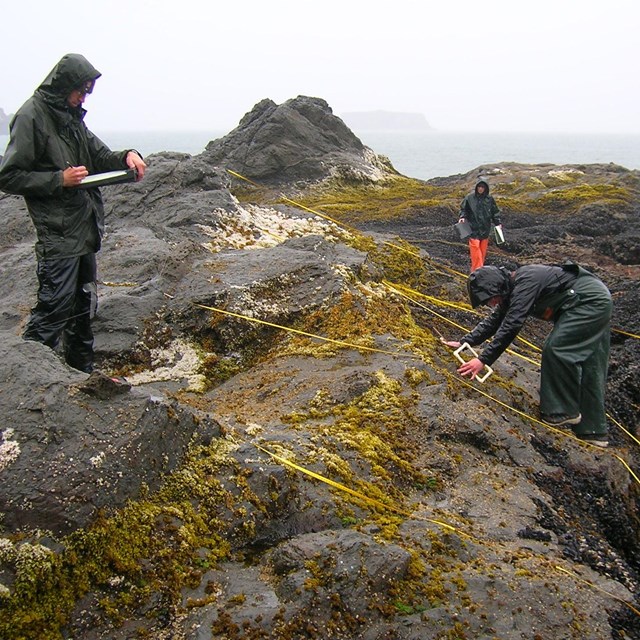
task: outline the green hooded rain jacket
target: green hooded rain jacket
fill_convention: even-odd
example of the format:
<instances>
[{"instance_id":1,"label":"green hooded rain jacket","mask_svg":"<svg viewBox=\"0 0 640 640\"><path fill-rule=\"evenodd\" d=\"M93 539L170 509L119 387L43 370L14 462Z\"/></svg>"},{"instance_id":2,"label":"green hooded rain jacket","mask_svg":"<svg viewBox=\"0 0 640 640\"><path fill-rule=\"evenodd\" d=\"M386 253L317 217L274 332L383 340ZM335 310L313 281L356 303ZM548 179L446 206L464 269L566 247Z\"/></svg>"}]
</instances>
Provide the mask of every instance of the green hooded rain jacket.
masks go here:
<instances>
[{"instance_id":1,"label":"green hooded rain jacket","mask_svg":"<svg viewBox=\"0 0 640 640\"><path fill-rule=\"evenodd\" d=\"M66 167L84 165L90 174L126 168L125 159L128 151L113 152L84 125L85 108L68 106L67 99L72 90L102 75L80 54L67 54L58 63L35 92L17 112L10 125L10 140L0 166L0 189L8 193L23 196L37 233L36 252L38 259L51 259L75 257L98 251L104 229L104 209L99 189L63 188L63 172Z\"/></svg>"}]
</instances>

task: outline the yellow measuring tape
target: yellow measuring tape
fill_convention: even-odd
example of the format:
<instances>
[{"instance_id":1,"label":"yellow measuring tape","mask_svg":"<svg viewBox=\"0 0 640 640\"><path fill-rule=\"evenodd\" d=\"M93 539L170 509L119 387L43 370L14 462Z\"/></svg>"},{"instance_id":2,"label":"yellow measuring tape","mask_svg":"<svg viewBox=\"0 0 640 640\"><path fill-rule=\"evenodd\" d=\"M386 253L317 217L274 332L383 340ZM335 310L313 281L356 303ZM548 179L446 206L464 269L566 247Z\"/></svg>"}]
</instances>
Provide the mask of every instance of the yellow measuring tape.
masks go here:
<instances>
[{"instance_id":1,"label":"yellow measuring tape","mask_svg":"<svg viewBox=\"0 0 640 640\"><path fill-rule=\"evenodd\" d=\"M633 334L619 329L612 329L612 331L636 339L640 339L640 335Z\"/></svg>"},{"instance_id":2,"label":"yellow measuring tape","mask_svg":"<svg viewBox=\"0 0 640 640\"><path fill-rule=\"evenodd\" d=\"M468 382L445 371L446 375L483 395L503 407L525 418L542 426L546 429L555 433L571 439L581 444L610 455L617 459L627 470L636 482L640 485L640 479L630 467L626 461L620 456L608 449L603 449L586 441L579 439L571 433L553 427L537 419L532 416L513 407L505 403L474 386Z\"/></svg>"},{"instance_id":3,"label":"yellow measuring tape","mask_svg":"<svg viewBox=\"0 0 640 640\"><path fill-rule=\"evenodd\" d=\"M277 461L311 477L321 481L353 496L364 502L385 510L389 510L405 517L415 517L408 512L393 505L386 504L303 467L254 443L254 446ZM347 342L331 339L249 317L206 305L197 305L199 307L292 332L352 348L379 352L394 356L405 354L356 345ZM505 408L541 425L547 429L591 447L595 447L563 431L554 428L502 402L461 379L454 378ZM555 566L557 570L617 600L628 607L640 617L640 612L629 603L560 566ZM401 291L403 289L422 296L435 304L469 310L454 304L421 294L401 285L397 288L386 281L382 281L388 288L415 303L419 304ZM356 229L287 198L282 196L285 201L310 212L333 223L359 233ZM462 536L475 540L472 536L442 521L428 518L419 518ZM621 456L612 453L623 465L639 485L640 480ZM427 308L423 307L435 315L466 332L466 329L445 317ZM388 245L417 257L422 256L386 241ZM259 187L260 185L233 171L227 170L233 175ZM442 267L459 276L466 277L466 275L444 266ZM620 330L613 330L636 339L640 337ZM539 364L519 354L513 354L540 366ZM523 339L520 339L534 349L540 349ZM623 428L624 431L638 442L630 433ZM619 422L612 419L619 427Z\"/></svg>"},{"instance_id":4,"label":"yellow measuring tape","mask_svg":"<svg viewBox=\"0 0 640 640\"><path fill-rule=\"evenodd\" d=\"M596 585L592 582L583 578L575 573L568 570L560 566L555 566L555 569L566 574L578 582L585 584L597 591L601 592L625 605L638 616L640 616L640 611L627 601Z\"/></svg>"},{"instance_id":5,"label":"yellow measuring tape","mask_svg":"<svg viewBox=\"0 0 640 640\"><path fill-rule=\"evenodd\" d=\"M396 356L420 359L416 354L403 354L364 346L328 338L250 317L213 307L202 305L196 305L210 310L281 329L350 348L376 352ZM468 329L431 309L422 305L406 293L407 292L414 296L421 297L433 303L451 307L468 312L477 313L465 307L424 294L404 285L391 283L383 279L383 284L392 291L446 322L466 332ZM361 231L333 219L315 210L282 196L287 201L294 205L357 233ZM508 353L539 367L540 363L510 349L506 349ZM608 418L612 420L619 428L639 445L640 441L611 416L607 414ZM226 169L229 173L258 187L262 186L232 170ZM420 258L419 254L385 241L385 244ZM517 339L534 350L541 351L538 347L518 335ZM511 407L504 405L513 411L520 413L526 417L537 422L547 428L551 427ZM615 454L611 454L621 461L637 481L639 480L624 460ZM613 330L634 338L640 338L639 336L616 329ZM466 278L466 275L452 269L444 268ZM564 432L559 432L568 437L573 437ZM500 404L498 400L487 396ZM576 438L581 444L586 443ZM465 384L469 384L464 381L459 380ZM482 391L475 389L485 395Z\"/></svg>"},{"instance_id":6,"label":"yellow measuring tape","mask_svg":"<svg viewBox=\"0 0 640 640\"><path fill-rule=\"evenodd\" d=\"M278 455L255 443L251 443L259 450L267 454L275 460L302 473L349 494L369 504L380 508L384 511L390 511L406 517L420 519L437 525L449 531L476 541L472 536L461 530L445 522L439 520L417 516L392 504L388 504L357 491L297 464L288 459Z\"/></svg>"},{"instance_id":7,"label":"yellow measuring tape","mask_svg":"<svg viewBox=\"0 0 640 640\"><path fill-rule=\"evenodd\" d=\"M363 235L360 230L328 216L316 210L307 207L281 194L283 200L295 206L305 210L359 235ZM228 173L259 188L264 188L263 186L240 174L230 169L225 169ZM418 258L422 258L420 254L386 241L382 243L397 249L408 253ZM439 263L438 267L465 279L468 275ZM618 329L612 329L612 331L631 337L635 339L640 339L639 335L634 334ZM518 337L522 342L535 349L540 350L538 347L526 341L525 339ZM418 292L414 292L420 295L425 295ZM433 260L429 259L432 264Z\"/></svg>"},{"instance_id":8,"label":"yellow measuring tape","mask_svg":"<svg viewBox=\"0 0 640 640\"><path fill-rule=\"evenodd\" d=\"M422 257L419 253L405 248L388 241L385 241L382 243L419 258L422 259ZM443 264L439 263L438 265L438 269L442 269L448 272L466 279L467 275L460 272L454 269ZM434 261L430 259L427 259L432 265Z\"/></svg>"},{"instance_id":9,"label":"yellow measuring tape","mask_svg":"<svg viewBox=\"0 0 640 640\"><path fill-rule=\"evenodd\" d=\"M266 321L214 307L195 303L195 306L248 321L272 327L343 346L357 350L364 350L393 356L407 357L421 360L420 356L413 354L404 354L397 352L379 349L332 339ZM474 386L468 382L445 371L445 375L467 386L513 412L541 425L547 429L572 439L582 444L593 448L597 447L566 432L552 427L521 411L503 402ZM639 485L640 480L624 459L607 449L597 449L601 451L605 451L620 461ZM637 443L637 439L629 434Z\"/></svg>"},{"instance_id":10,"label":"yellow measuring tape","mask_svg":"<svg viewBox=\"0 0 640 640\"><path fill-rule=\"evenodd\" d=\"M468 329L456 323L448 318L429 308L423 305L398 289L394 287L396 286L384 281L382 282L395 293L409 300L416 305L452 325L467 333ZM540 367L540 363L529 358L510 349L506 349L507 353L520 358Z\"/></svg>"},{"instance_id":11,"label":"yellow measuring tape","mask_svg":"<svg viewBox=\"0 0 640 640\"><path fill-rule=\"evenodd\" d=\"M436 298L432 296L429 296L404 285L396 283L387 283L391 286L402 291L408 292L412 295L429 300L429 301L442 306L448 306L477 315L481 315L476 311L467 307ZM542 350L536 345L517 335L518 340L527 346L539 352ZM462 326L463 330L467 331L467 329Z\"/></svg>"},{"instance_id":12,"label":"yellow measuring tape","mask_svg":"<svg viewBox=\"0 0 640 640\"><path fill-rule=\"evenodd\" d=\"M223 309L215 307L194 303L194 306L209 310L226 315L238 318L252 322L276 328L308 337L332 343L338 345L359 350L381 353L397 357L404 357L416 359L421 359L419 355L380 349L329 338L289 327L273 323Z\"/></svg>"},{"instance_id":13,"label":"yellow measuring tape","mask_svg":"<svg viewBox=\"0 0 640 640\"><path fill-rule=\"evenodd\" d=\"M302 204L290 199L282 194L279 196L285 201L297 207L314 214L337 225L360 235L362 232L356 228L334 219L313 209L309 208ZM259 188L263 188L262 186L255 182L228 168L227 172L234 176L247 182Z\"/></svg>"},{"instance_id":14,"label":"yellow measuring tape","mask_svg":"<svg viewBox=\"0 0 640 640\"><path fill-rule=\"evenodd\" d=\"M454 533L458 536L469 539L480 546L491 545L488 542L484 542L462 530L441 520L429 518L411 513L392 504L385 503L362 493L295 463L284 457L276 454L256 443L252 443L256 448L269 456L276 461L308 476L355 497L365 503L379 508L386 512L390 511L396 514L409 518L432 523L450 533ZM569 576L577 582L582 583L612 598L625 605L639 617L640 612L629 602L599 587L593 583L582 578L576 574L561 566L555 565L556 570Z\"/></svg>"}]
</instances>

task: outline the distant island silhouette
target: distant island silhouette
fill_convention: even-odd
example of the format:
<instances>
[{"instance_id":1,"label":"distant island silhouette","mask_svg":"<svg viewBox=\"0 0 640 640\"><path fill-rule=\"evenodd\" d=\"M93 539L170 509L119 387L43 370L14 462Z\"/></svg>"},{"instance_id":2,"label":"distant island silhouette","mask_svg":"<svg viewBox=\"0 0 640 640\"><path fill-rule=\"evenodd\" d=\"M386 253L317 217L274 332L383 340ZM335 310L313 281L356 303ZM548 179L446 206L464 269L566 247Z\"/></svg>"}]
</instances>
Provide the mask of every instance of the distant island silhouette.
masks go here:
<instances>
[{"instance_id":1,"label":"distant island silhouette","mask_svg":"<svg viewBox=\"0 0 640 640\"><path fill-rule=\"evenodd\" d=\"M347 112L342 114L341 118L351 129L358 130L417 131L433 131L425 116L420 113L398 112L375 110L376 111L356 112Z\"/></svg>"}]
</instances>

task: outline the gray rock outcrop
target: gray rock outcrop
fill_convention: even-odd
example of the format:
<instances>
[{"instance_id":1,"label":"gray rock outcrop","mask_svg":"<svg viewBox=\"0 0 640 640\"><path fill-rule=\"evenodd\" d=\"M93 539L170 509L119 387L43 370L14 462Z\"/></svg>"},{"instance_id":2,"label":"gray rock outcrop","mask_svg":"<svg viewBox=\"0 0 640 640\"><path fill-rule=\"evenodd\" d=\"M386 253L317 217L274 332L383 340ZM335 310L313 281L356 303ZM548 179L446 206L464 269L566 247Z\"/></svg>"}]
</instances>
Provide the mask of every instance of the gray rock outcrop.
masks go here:
<instances>
[{"instance_id":1,"label":"gray rock outcrop","mask_svg":"<svg viewBox=\"0 0 640 640\"><path fill-rule=\"evenodd\" d=\"M60 536L88 525L101 509L112 510L139 496L142 485L152 490L157 489L166 473L177 466L191 442L208 442L219 433L219 426L212 420L177 405L164 397L112 385L110 390L87 387L87 376L63 365L53 351L37 343L25 341L7 332L0 332L0 412L4 426L0 440L0 473L3 488L0 494L0 510L3 528L7 531L38 529Z\"/></svg>"},{"instance_id":2,"label":"gray rock outcrop","mask_svg":"<svg viewBox=\"0 0 640 640\"><path fill-rule=\"evenodd\" d=\"M303 96L299 96L279 105L268 99L263 100L244 116L237 127L223 138L210 142L202 155L210 163L234 170L247 177L267 183L308 183L332 177L360 182L367 181L376 182L396 173L387 158L377 155L362 143L322 99Z\"/></svg>"},{"instance_id":3,"label":"gray rock outcrop","mask_svg":"<svg viewBox=\"0 0 640 640\"><path fill-rule=\"evenodd\" d=\"M636 467L635 451L616 436L617 450L595 452L534 420L539 372L534 360L505 354L482 394L455 376L456 362L437 335L452 328L390 290L387 282L414 279L425 293L456 300L455 322L469 324L477 319L465 306L464 279L451 274L467 256L464 246L450 249L451 261L440 265L426 252L399 246L397 218L364 234L329 222L296 205L239 202L230 191L227 168L274 185L323 181L342 172L369 184L377 170L358 141L319 99L298 98L278 107L268 100L257 105L236 130L197 156L172 153L152 155L144 182L104 188L108 227L99 262L100 305L94 325L99 366L109 374L99 385L63 364L54 351L19 338L36 288L33 234L22 200L0 195L0 513L0 638L63 637L85 640L257 638L333 638L337 640L574 637L593 640L617 636L635 639L640 547L637 522L638 488L621 459ZM107 382L124 375L131 389Z\"/></svg>"}]
</instances>

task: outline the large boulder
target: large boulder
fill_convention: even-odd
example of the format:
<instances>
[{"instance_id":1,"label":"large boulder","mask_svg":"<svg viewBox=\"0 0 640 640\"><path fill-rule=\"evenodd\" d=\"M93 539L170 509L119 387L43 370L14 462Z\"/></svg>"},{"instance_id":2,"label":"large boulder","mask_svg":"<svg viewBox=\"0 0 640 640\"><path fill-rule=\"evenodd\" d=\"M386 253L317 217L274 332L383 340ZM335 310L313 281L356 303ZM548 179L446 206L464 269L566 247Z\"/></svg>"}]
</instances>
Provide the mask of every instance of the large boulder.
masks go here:
<instances>
[{"instance_id":1,"label":"large boulder","mask_svg":"<svg viewBox=\"0 0 640 640\"><path fill-rule=\"evenodd\" d=\"M263 100L242 118L237 128L224 137L209 143L202 155L214 164L224 166L252 179L273 183L281 183L303 181L316 181L331 177L360 181L377 181L396 173L387 158L377 155L360 141L333 111L324 99L299 96L279 105L268 99Z\"/></svg>"},{"instance_id":2,"label":"large boulder","mask_svg":"<svg viewBox=\"0 0 640 640\"><path fill-rule=\"evenodd\" d=\"M7 332L0 332L0 413L2 420L0 435L0 515L5 532L13 532L22 529L39 529L61 535L87 525L100 510L110 511L137 497L142 487L157 488L162 478L179 464L192 440L207 441L219 434L218 424L159 395L114 384L107 378L98 384L92 383L87 376L64 365L50 349L38 343L23 340Z\"/></svg>"},{"instance_id":3,"label":"large boulder","mask_svg":"<svg viewBox=\"0 0 640 640\"><path fill-rule=\"evenodd\" d=\"M433 318L427 297L418 305L390 293L384 279L459 303L436 313L463 326L478 320L463 306L467 247L445 241L470 175L450 179L452 197L427 210L435 184L423 185L430 197L394 216L380 185L360 191L385 222L368 237L341 229L304 209L265 202L241 203L229 192L228 168L281 189L334 176L372 180L378 170L359 141L335 118L323 100L299 98L279 106L261 102L232 133L198 156L165 152L151 157L144 182L104 189L108 226L99 260L101 305L94 324L99 366L110 375L89 377L68 367L47 347L18 338L36 289L33 234L21 199L0 196L0 510L3 516L0 543L0 637L71 637L84 640L126 640L133 637L199 640L220 637L396 638L491 637L564 637L568 628L588 640L631 634L637 623L632 594L637 593L638 559L636 453L622 432L611 430L612 451L595 451L534 419L539 371L532 359L505 353L488 383L476 391L455 375L456 360L437 338L457 331ZM579 198L586 190L563 188L589 172L549 167L518 171L517 180L495 168L492 180L509 220L508 238L557 249L560 228L564 247L584 246L587 228L599 244L636 220L635 175L619 174L634 184L627 190L600 187L606 201ZM624 352L615 344L609 397L618 417L635 421L638 344L628 339ZM637 295L627 296L621 280L615 309L625 308L625 328L637 334ZM423 239L430 255L399 244L396 235ZM614 168L598 167L596 178L615 181ZM130 387L113 383L110 374L126 375ZM543 335L534 324L532 342Z\"/></svg>"}]
</instances>

